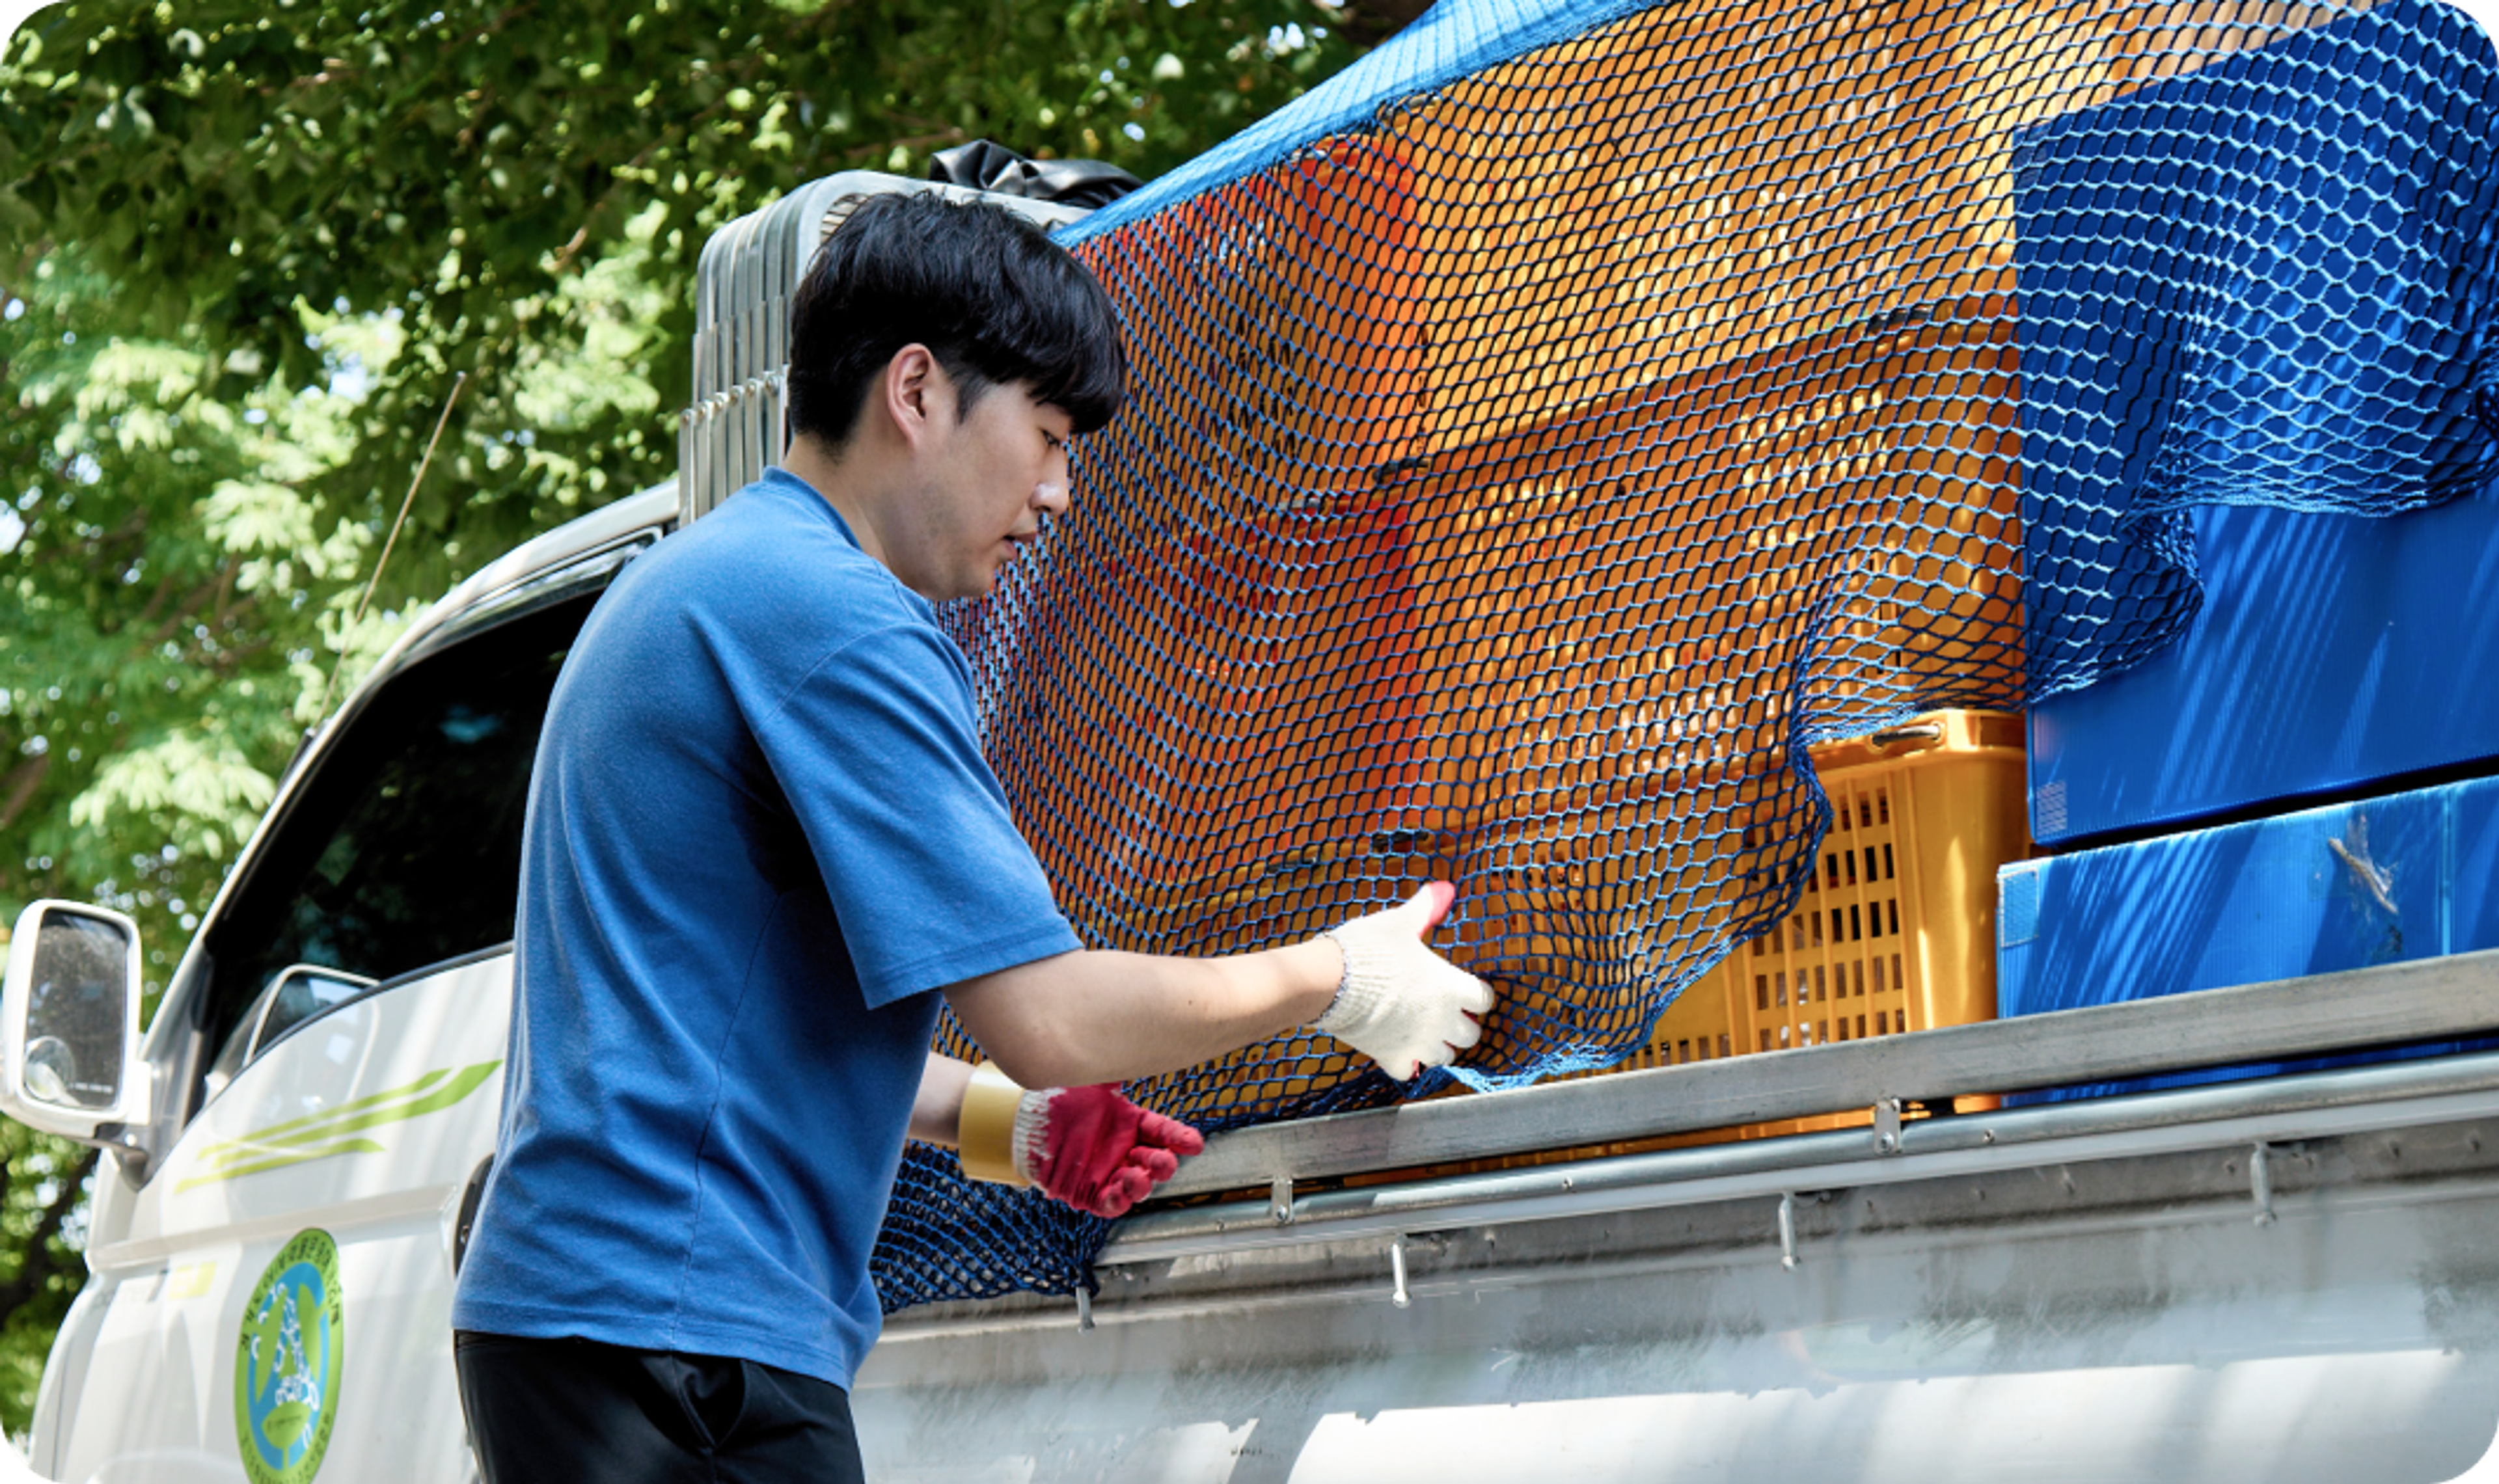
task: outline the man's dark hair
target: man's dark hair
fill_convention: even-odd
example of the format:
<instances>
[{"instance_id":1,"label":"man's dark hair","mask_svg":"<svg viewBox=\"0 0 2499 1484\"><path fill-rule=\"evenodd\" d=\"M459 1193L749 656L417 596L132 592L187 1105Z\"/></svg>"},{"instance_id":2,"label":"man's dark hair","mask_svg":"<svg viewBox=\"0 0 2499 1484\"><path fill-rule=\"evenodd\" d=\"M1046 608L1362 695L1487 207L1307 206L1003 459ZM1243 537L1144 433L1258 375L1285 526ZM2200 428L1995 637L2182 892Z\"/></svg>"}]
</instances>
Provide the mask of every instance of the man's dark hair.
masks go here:
<instances>
[{"instance_id":1,"label":"man's dark hair","mask_svg":"<svg viewBox=\"0 0 2499 1484\"><path fill-rule=\"evenodd\" d=\"M1110 298L1095 278L1031 222L987 203L955 203L933 192L877 195L862 202L820 248L796 290L790 311L789 429L835 446L848 442L870 384L905 344L924 343L955 382L963 414L993 385L1022 383L1036 401L1065 410L1079 435L1106 425L1123 402L1126 362Z\"/></svg>"}]
</instances>

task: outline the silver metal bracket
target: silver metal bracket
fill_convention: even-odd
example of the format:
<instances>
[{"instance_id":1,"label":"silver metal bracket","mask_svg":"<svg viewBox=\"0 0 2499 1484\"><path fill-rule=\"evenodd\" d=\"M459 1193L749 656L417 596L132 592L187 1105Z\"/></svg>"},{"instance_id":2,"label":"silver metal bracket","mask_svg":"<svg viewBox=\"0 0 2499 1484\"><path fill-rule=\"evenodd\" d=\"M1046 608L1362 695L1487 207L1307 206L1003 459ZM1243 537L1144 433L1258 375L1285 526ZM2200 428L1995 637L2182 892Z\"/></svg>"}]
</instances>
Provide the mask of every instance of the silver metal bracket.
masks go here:
<instances>
[{"instance_id":1,"label":"silver metal bracket","mask_svg":"<svg viewBox=\"0 0 2499 1484\"><path fill-rule=\"evenodd\" d=\"M1078 1321L1077 1327L1080 1332L1088 1332L1096 1328L1092 1313L1091 1293L1081 1281L1075 1291Z\"/></svg>"},{"instance_id":2,"label":"silver metal bracket","mask_svg":"<svg viewBox=\"0 0 2499 1484\"><path fill-rule=\"evenodd\" d=\"M144 1184L151 1168L153 1150L145 1129L119 1123L108 1123L97 1126L92 1142L115 1154L123 1177L134 1190Z\"/></svg>"},{"instance_id":3,"label":"silver metal bracket","mask_svg":"<svg viewBox=\"0 0 2499 1484\"><path fill-rule=\"evenodd\" d=\"M1271 1219L1278 1225L1289 1225L1293 1219L1293 1180L1289 1175L1280 1175L1273 1178L1271 1183L1269 1212Z\"/></svg>"},{"instance_id":4,"label":"silver metal bracket","mask_svg":"<svg viewBox=\"0 0 2499 1484\"><path fill-rule=\"evenodd\" d=\"M1876 1148L1880 1153L1893 1154L1900 1152L1900 1140L1902 1121L1902 1103L1899 1097L1883 1097L1872 1104L1872 1115Z\"/></svg>"},{"instance_id":5,"label":"silver metal bracket","mask_svg":"<svg viewBox=\"0 0 2499 1484\"><path fill-rule=\"evenodd\" d=\"M1781 1267L1792 1272L1798 1265L1795 1237L1795 1195L1791 1192L1781 1194L1777 1213L1777 1228L1781 1253Z\"/></svg>"},{"instance_id":6,"label":"silver metal bracket","mask_svg":"<svg viewBox=\"0 0 2499 1484\"><path fill-rule=\"evenodd\" d=\"M2254 1224L2258 1227L2268 1227L2276 1223L2277 1218L2273 1209L2273 1196L2268 1145L2260 1140L2253 1145L2250 1167L2253 1199L2256 1206Z\"/></svg>"},{"instance_id":7,"label":"silver metal bracket","mask_svg":"<svg viewBox=\"0 0 2499 1484\"><path fill-rule=\"evenodd\" d=\"M1410 1307L1412 1300L1408 1285L1408 1274L1406 1257L1406 1238L1401 1235L1392 1240L1390 1253L1393 1286L1391 1300L1394 1306L1402 1308Z\"/></svg>"}]
</instances>

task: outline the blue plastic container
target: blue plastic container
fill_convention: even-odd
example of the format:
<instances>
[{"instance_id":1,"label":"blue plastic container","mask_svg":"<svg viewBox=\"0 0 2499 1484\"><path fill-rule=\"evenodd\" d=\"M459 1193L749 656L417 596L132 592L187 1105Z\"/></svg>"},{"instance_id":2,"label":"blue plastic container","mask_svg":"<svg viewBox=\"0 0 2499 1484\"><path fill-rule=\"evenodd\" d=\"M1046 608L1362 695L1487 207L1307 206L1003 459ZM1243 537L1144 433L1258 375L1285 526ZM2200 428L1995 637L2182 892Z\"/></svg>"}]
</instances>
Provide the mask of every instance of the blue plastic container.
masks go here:
<instances>
[{"instance_id":1,"label":"blue plastic container","mask_svg":"<svg viewBox=\"0 0 2499 1484\"><path fill-rule=\"evenodd\" d=\"M2033 839L2048 844L2150 832L2312 798L2391 790L2403 776L2499 757L2499 492L2486 351L2495 295L2491 243L2499 232L2499 74L2487 41L2444 6L2390 0L2031 126L2013 150L2027 640L2032 680L2084 686L2034 706L2030 749Z\"/></svg>"},{"instance_id":2,"label":"blue plastic container","mask_svg":"<svg viewBox=\"0 0 2499 1484\"><path fill-rule=\"evenodd\" d=\"M2484 779L2005 866L1999 874L1997 1009L2000 1018L2318 974L2499 947L2499 779ZM2288 1062L2259 1063L2015 1096L2018 1104L2193 1084L2492 1045L2480 1040Z\"/></svg>"},{"instance_id":3,"label":"blue plastic container","mask_svg":"<svg viewBox=\"0 0 2499 1484\"><path fill-rule=\"evenodd\" d=\"M2134 669L2035 704L2030 714L2029 759L2032 837L2043 844L2184 822L2303 795L2352 791L2374 780L2499 757L2499 494L2385 518L2214 506L2192 513L2205 604L2183 641Z\"/></svg>"}]
</instances>

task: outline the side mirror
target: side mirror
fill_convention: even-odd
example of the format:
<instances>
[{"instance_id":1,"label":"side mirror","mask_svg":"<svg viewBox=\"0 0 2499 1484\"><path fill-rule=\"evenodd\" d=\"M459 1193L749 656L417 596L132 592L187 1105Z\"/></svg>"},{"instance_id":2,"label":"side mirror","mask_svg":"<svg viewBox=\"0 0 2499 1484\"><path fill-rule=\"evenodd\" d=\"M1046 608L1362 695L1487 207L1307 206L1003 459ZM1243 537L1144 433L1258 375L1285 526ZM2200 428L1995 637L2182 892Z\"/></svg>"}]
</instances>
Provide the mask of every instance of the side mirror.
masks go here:
<instances>
[{"instance_id":1,"label":"side mirror","mask_svg":"<svg viewBox=\"0 0 2499 1484\"><path fill-rule=\"evenodd\" d=\"M145 1116L146 1082L137 1059L142 976L138 927L129 918L104 908L47 899L29 906L17 919L0 987L0 1112L44 1131L92 1142L103 1125L137 1122Z\"/></svg>"}]
</instances>

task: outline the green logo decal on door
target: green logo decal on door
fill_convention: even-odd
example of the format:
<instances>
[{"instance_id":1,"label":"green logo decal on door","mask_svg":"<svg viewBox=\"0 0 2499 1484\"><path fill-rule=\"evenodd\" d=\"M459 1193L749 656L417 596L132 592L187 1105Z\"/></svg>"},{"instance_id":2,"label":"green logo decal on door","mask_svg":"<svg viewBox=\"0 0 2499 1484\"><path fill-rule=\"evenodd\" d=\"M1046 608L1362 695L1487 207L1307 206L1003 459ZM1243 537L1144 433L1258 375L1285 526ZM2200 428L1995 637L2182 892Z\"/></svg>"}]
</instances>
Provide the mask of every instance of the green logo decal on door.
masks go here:
<instances>
[{"instance_id":1,"label":"green logo decal on door","mask_svg":"<svg viewBox=\"0 0 2499 1484\"><path fill-rule=\"evenodd\" d=\"M319 1468L332 1435L340 1390L343 1342L343 1307L337 1247L328 1233L310 1228L292 1237L265 1270L244 1306L235 1363L236 1419L242 1460L250 1484L309 1484Z\"/></svg>"}]
</instances>

